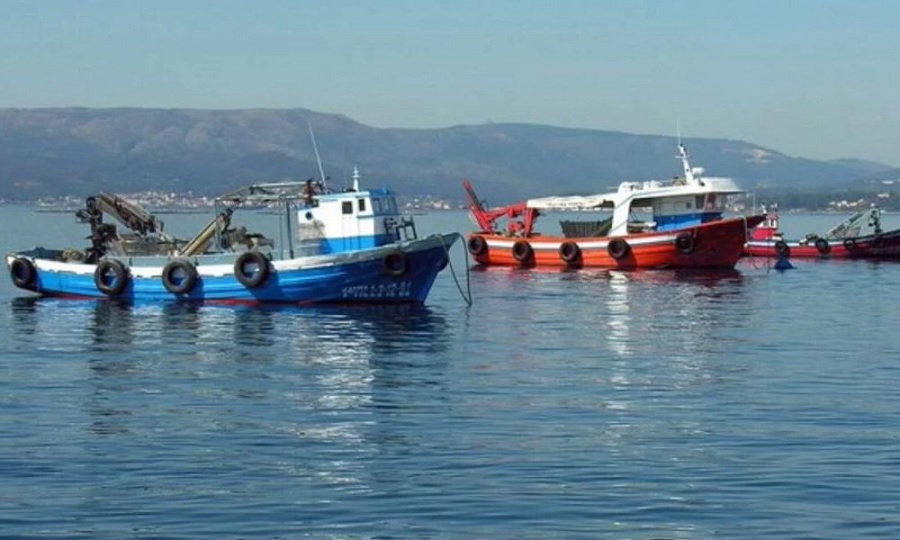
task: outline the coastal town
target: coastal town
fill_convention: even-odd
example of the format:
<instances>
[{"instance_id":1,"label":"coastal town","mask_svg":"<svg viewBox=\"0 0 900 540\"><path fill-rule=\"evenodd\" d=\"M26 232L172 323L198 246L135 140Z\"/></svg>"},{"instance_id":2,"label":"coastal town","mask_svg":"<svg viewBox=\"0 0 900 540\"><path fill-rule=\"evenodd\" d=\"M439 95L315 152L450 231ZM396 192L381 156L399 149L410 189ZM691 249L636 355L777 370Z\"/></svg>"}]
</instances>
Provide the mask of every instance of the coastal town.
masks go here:
<instances>
[{"instance_id":1,"label":"coastal town","mask_svg":"<svg viewBox=\"0 0 900 540\"><path fill-rule=\"evenodd\" d=\"M892 191L881 191L868 196L859 196L844 198L834 197L827 200L808 201L804 203L796 201L770 201L758 199L758 203L765 204L777 203L785 210L797 210L835 212L847 212L877 206L887 211L895 211L900 209L900 197ZM190 192L182 193L159 191L146 191L142 192L116 194L121 197L140 206L162 212L179 213L206 212L214 206L214 197L196 195ZM428 195L417 196L397 196L400 209L407 212L423 212L464 210L468 207L463 200L450 200ZM53 212L75 211L84 205L84 198L69 195L61 197L45 197L33 202L38 211ZM757 205L757 198L751 194L735 200L730 209L736 212L743 212ZM0 205L8 202L0 200Z\"/></svg>"},{"instance_id":2,"label":"coastal town","mask_svg":"<svg viewBox=\"0 0 900 540\"><path fill-rule=\"evenodd\" d=\"M177 213L208 212L214 205L215 197L193 195L193 193L178 193L158 191L147 191L145 192L116 194L119 196L142 207L164 212ZM450 201L427 195L422 196L398 197L398 202L400 209L409 212L422 212L460 210L467 208L462 201ZM74 211L84 206L84 198L72 196L47 197L36 200L34 204L39 211L58 212Z\"/></svg>"}]
</instances>

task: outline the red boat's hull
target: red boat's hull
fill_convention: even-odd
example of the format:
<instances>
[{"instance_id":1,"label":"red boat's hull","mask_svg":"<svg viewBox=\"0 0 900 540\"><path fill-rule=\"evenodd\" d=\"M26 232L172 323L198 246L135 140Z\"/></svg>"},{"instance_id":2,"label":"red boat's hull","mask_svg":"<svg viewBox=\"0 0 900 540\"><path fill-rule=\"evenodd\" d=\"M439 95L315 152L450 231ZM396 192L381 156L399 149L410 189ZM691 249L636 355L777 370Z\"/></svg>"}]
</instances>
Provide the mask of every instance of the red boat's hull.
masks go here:
<instances>
[{"instance_id":1,"label":"red boat's hull","mask_svg":"<svg viewBox=\"0 0 900 540\"><path fill-rule=\"evenodd\" d=\"M900 230L896 230L887 233L857 237L852 239L839 240L829 240L819 239L815 242L784 241L773 238L765 240L750 240L745 247L745 254L749 256L762 257L819 258L876 259L874 258L889 259L900 258Z\"/></svg>"},{"instance_id":2,"label":"red boat's hull","mask_svg":"<svg viewBox=\"0 0 900 540\"><path fill-rule=\"evenodd\" d=\"M586 237L576 238L535 234L525 237L508 236L489 233L470 233L467 237L467 248L478 264L489 266L633 268L732 268L743 254L748 230L764 220L762 215L745 218L729 218L679 230L636 234L623 237Z\"/></svg>"}]
</instances>

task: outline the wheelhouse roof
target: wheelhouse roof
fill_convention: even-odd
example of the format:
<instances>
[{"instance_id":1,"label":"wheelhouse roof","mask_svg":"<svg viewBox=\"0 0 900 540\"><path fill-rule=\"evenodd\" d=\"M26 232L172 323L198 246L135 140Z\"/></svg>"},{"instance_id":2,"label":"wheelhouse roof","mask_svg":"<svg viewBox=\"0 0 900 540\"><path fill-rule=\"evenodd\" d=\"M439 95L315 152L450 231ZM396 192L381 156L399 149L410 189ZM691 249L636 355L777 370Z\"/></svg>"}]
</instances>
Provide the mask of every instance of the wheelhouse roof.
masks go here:
<instances>
[{"instance_id":1,"label":"wheelhouse roof","mask_svg":"<svg viewBox=\"0 0 900 540\"><path fill-rule=\"evenodd\" d=\"M745 192L730 178L710 177L688 182L683 180L664 183L659 181L639 182L623 182L619 187L618 191L604 194L565 196L553 196L526 200L526 206L530 208L552 210L584 210L611 209L628 202L633 206L651 206L654 202L664 199L679 197L712 194L732 195Z\"/></svg>"}]
</instances>

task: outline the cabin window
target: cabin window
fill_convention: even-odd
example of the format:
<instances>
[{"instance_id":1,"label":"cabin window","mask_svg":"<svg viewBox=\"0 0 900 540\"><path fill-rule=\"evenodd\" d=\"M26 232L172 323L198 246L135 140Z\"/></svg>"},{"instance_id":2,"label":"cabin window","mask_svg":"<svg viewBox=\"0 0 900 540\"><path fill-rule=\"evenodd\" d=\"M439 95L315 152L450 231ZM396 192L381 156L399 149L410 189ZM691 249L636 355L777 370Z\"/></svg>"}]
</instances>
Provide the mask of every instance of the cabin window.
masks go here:
<instances>
[{"instance_id":1,"label":"cabin window","mask_svg":"<svg viewBox=\"0 0 900 540\"><path fill-rule=\"evenodd\" d=\"M358 210L361 214L362 213L366 211L366 200L364 199L358 199Z\"/></svg>"},{"instance_id":2,"label":"cabin window","mask_svg":"<svg viewBox=\"0 0 900 540\"><path fill-rule=\"evenodd\" d=\"M342 214L353 214L353 206L351 201L346 201L342 202Z\"/></svg>"},{"instance_id":3,"label":"cabin window","mask_svg":"<svg viewBox=\"0 0 900 540\"><path fill-rule=\"evenodd\" d=\"M373 212L377 214L381 212L382 208L381 207L381 199L376 198L372 200Z\"/></svg>"},{"instance_id":4,"label":"cabin window","mask_svg":"<svg viewBox=\"0 0 900 540\"><path fill-rule=\"evenodd\" d=\"M704 208L704 195L700 195L695 197L695 208L700 209Z\"/></svg>"}]
</instances>

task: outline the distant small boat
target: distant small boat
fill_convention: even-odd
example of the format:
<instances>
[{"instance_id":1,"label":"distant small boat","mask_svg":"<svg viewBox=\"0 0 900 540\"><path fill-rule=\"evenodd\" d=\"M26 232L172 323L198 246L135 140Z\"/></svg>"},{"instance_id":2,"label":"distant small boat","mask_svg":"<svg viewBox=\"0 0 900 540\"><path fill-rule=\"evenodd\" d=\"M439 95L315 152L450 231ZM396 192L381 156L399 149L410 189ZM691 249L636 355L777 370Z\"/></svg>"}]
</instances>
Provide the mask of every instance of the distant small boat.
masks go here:
<instances>
[{"instance_id":1,"label":"distant small boat","mask_svg":"<svg viewBox=\"0 0 900 540\"><path fill-rule=\"evenodd\" d=\"M749 229L764 220L764 215L723 218L729 196L743 192L731 178L702 178L703 169L691 167L684 145L678 145L684 176L670 181L622 182L616 192L593 195L538 198L499 208L485 209L467 180L463 184L469 199L469 213L479 230L467 234L467 248L478 264L535 267L678 268L732 268L741 257ZM581 219L561 221L562 235L540 233L535 230L536 219L545 211L576 211ZM611 215L584 220L588 212L605 212Z\"/></svg>"},{"instance_id":2,"label":"distant small boat","mask_svg":"<svg viewBox=\"0 0 900 540\"><path fill-rule=\"evenodd\" d=\"M85 249L50 249L39 247L7 254L6 259L13 285L45 296L159 301L172 300L237 303L281 303L304 304L329 303L424 303L439 272L449 263L448 250L460 236L457 232L418 238L413 218L399 212L393 192L383 188L360 191L358 171L354 170L352 187L342 192L329 192L323 179L249 185L216 198L214 218L190 240L182 240L163 232L163 224L146 210L117 196L104 193L87 199L85 208L75 213L81 222L89 224L91 245ZM238 211L272 205L283 210L277 218L279 229L267 235L231 224ZM114 224L103 222L104 213L113 217L134 232L120 235Z\"/></svg>"},{"instance_id":3,"label":"distant small boat","mask_svg":"<svg viewBox=\"0 0 900 540\"><path fill-rule=\"evenodd\" d=\"M833 227L823 235L809 234L802 239L786 240L779 227L779 215L776 207L766 213L766 219L751 231L750 239L745 247L745 254L749 256L764 257L868 259L885 259L900 258L900 230L882 231L880 210L876 207L857 212Z\"/></svg>"}]
</instances>

